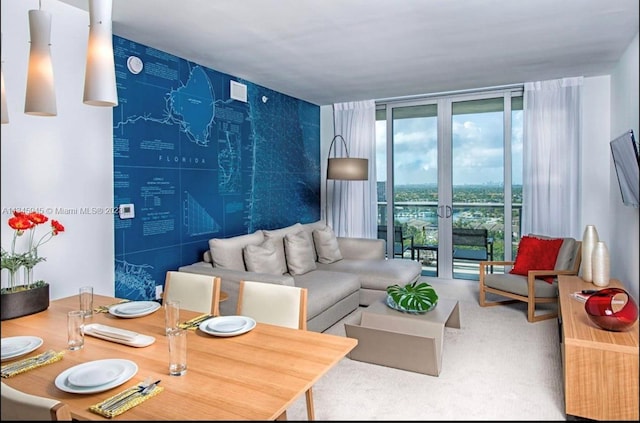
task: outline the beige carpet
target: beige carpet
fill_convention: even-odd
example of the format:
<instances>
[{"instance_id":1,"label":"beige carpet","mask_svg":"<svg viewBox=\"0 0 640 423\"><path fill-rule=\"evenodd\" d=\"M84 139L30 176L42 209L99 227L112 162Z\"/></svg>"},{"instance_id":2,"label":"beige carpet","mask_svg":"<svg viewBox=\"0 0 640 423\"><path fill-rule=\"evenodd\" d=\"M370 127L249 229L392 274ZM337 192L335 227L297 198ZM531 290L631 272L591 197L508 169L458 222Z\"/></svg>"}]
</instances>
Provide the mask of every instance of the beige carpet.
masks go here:
<instances>
[{"instance_id":1,"label":"beige carpet","mask_svg":"<svg viewBox=\"0 0 640 423\"><path fill-rule=\"evenodd\" d=\"M527 323L525 304L483 308L478 305L477 281L454 280L442 281L427 278L441 298L457 299L460 303L461 329L445 328L442 369L437 377L356 361L345 358L314 385L314 401L317 420L536 420L565 420L562 381L562 373L557 321L553 319L536 323ZM287 410L289 420L307 420L304 395ZM358 323L362 307L329 329L328 333L345 336L344 322Z\"/></svg>"}]
</instances>

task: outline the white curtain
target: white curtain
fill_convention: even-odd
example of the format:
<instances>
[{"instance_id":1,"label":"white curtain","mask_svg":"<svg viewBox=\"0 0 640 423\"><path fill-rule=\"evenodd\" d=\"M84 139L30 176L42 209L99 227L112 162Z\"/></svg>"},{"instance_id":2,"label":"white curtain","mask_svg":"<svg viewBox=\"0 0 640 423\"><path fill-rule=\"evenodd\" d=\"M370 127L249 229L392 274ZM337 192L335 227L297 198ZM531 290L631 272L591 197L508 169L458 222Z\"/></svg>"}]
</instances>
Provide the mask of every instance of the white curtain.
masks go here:
<instances>
[{"instance_id":1,"label":"white curtain","mask_svg":"<svg viewBox=\"0 0 640 423\"><path fill-rule=\"evenodd\" d=\"M581 93L584 77L576 77L555 80L524 83L523 186L522 234L532 233L553 236L580 237L579 216L579 157L581 141Z\"/></svg>"},{"instance_id":2,"label":"white curtain","mask_svg":"<svg viewBox=\"0 0 640 423\"><path fill-rule=\"evenodd\" d=\"M342 135L346 142L350 158L368 158L368 181L354 181L332 180L327 181L327 221L338 236L373 238L377 238L377 199L375 165L375 102L371 100L333 104L334 120L334 135ZM335 147L336 157L348 157L341 142L336 142ZM329 156L334 157L333 151Z\"/></svg>"}]
</instances>

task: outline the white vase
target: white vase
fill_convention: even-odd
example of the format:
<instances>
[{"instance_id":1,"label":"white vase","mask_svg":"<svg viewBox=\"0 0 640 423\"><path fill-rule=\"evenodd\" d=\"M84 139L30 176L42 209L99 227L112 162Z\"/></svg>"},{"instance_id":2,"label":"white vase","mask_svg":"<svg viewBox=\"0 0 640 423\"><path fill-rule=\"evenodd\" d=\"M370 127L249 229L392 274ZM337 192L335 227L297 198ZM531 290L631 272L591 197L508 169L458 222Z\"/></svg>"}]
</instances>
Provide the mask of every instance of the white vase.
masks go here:
<instances>
[{"instance_id":1,"label":"white vase","mask_svg":"<svg viewBox=\"0 0 640 423\"><path fill-rule=\"evenodd\" d=\"M593 250L596 244L599 240L598 234L596 229L594 225L587 225L584 231L582 241L582 278L584 281L591 282L593 278L592 267L592 256Z\"/></svg>"},{"instance_id":2,"label":"white vase","mask_svg":"<svg viewBox=\"0 0 640 423\"><path fill-rule=\"evenodd\" d=\"M592 253L592 280L595 285L601 287L609 286L610 272L610 260L608 248L604 242L601 241L596 243Z\"/></svg>"}]
</instances>

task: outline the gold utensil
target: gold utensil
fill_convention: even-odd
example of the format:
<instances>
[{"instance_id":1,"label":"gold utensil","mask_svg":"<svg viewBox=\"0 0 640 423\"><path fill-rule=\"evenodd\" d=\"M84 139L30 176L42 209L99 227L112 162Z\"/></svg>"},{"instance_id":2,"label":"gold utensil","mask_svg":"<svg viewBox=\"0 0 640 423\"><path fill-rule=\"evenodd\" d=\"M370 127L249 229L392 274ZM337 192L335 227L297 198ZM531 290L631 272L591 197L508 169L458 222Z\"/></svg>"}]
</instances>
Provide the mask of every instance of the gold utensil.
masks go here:
<instances>
[{"instance_id":1,"label":"gold utensil","mask_svg":"<svg viewBox=\"0 0 640 423\"><path fill-rule=\"evenodd\" d=\"M204 321L214 316L209 314L205 314L196 317L185 322L179 325L184 329L184 328L195 327L197 326Z\"/></svg>"}]
</instances>

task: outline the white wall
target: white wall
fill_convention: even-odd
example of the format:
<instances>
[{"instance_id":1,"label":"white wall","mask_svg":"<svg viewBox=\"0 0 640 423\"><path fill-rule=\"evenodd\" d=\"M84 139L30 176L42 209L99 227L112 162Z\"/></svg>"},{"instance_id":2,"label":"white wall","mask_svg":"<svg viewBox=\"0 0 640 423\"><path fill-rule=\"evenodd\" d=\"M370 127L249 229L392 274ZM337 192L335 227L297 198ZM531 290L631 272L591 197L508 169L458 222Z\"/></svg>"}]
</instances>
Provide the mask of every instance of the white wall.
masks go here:
<instances>
[{"instance_id":1,"label":"white wall","mask_svg":"<svg viewBox=\"0 0 640 423\"><path fill-rule=\"evenodd\" d=\"M0 204L2 211L0 223L1 242L3 249L9 249L13 233L7 224L12 208L31 208L40 209L51 218L58 220L65 226L65 232L41 247L38 252L48 260L35 266L34 274L35 280L42 279L51 284L50 294L53 299L75 294L81 285L93 285L97 294L114 295L114 234L113 215L99 214L100 210L113 205L112 109L84 105L82 101L89 18L87 12L57 1L42 2L42 8L52 14L51 44L58 112L57 117L36 117L23 114L29 44L28 10L40 7L37 0L1 1L2 55L2 67L5 80L10 123L1 125L1 189ZM95 214L72 214L56 213L56 209L78 210L82 207L96 207ZM39 227L36 235L46 233L45 227ZM2 280L6 287L7 271L3 271Z\"/></svg>"},{"instance_id":2,"label":"white wall","mask_svg":"<svg viewBox=\"0 0 640 423\"><path fill-rule=\"evenodd\" d=\"M609 163L608 158L610 154L609 146L610 122L610 76L585 78L583 87L582 142L580 150L580 165L581 169L580 186L581 191L580 210L581 230L583 231L586 225L591 224L595 225L600 239L610 246L609 209ZM582 238L583 233L573 234L578 239Z\"/></svg>"},{"instance_id":3,"label":"white wall","mask_svg":"<svg viewBox=\"0 0 640 423\"><path fill-rule=\"evenodd\" d=\"M621 281L636 300L640 304L639 287L640 272L639 267L639 222L640 218L639 209L623 206L612 161L609 154L610 213L607 217L611 226L611 236L609 246L611 261L611 276ZM639 123L640 112L639 107L639 37L637 32L635 37L626 50L611 76L611 131L608 138L612 139L620 135L626 130L633 129L636 141L640 142Z\"/></svg>"}]
</instances>

